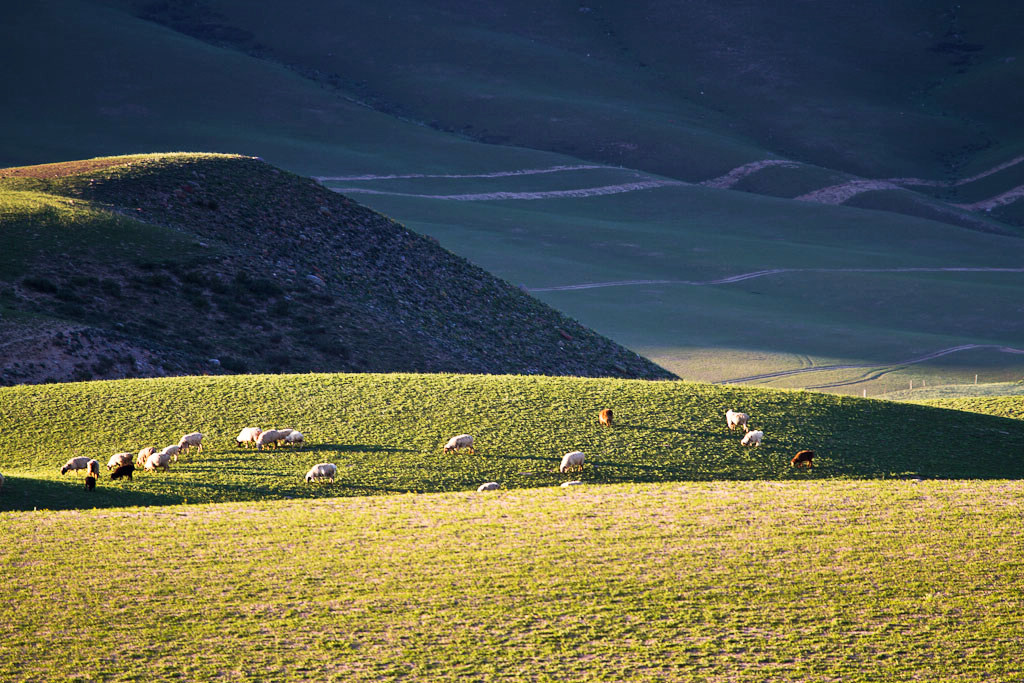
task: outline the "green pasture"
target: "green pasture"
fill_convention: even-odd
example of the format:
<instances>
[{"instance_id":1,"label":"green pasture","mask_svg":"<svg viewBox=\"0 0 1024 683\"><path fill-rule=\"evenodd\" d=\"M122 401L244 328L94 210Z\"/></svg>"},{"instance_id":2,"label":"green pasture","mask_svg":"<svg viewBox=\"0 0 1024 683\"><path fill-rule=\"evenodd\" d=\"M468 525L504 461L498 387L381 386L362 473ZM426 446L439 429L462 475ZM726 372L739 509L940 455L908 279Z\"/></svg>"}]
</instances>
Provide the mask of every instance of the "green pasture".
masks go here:
<instances>
[{"instance_id":1,"label":"green pasture","mask_svg":"<svg viewBox=\"0 0 1024 683\"><path fill-rule=\"evenodd\" d=\"M1010 396L974 396L950 398L934 398L921 400L922 404L943 408L977 413L1015 419L1024 419L1024 393L1018 384L1018 394Z\"/></svg>"},{"instance_id":2,"label":"green pasture","mask_svg":"<svg viewBox=\"0 0 1024 683\"><path fill-rule=\"evenodd\" d=\"M1 677L7 681L96 680L368 681L372 680L607 681L929 681L940 683L1016 680L1020 672L1024 571L1020 550L1021 483L1005 481L833 481L665 483L228 504L0 514L0 575L7 599L0 601Z\"/></svg>"},{"instance_id":3,"label":"green pasture","mask_svg":"<svg viewBox=\"0 0 1024 683\"><path fill-rule=\"evenodd\" d=\"M1018 421L912 405L795 391L768 390L671 381L641 381L558 377L386 374L309 374L191 377L6 387L0 390L0 470L7 478L0 509L75 508L470 490L489 480L508 488L548 487L576 477L589 483L916 477L963 478L1018 478L1024 471L1024 458L1005 456L1024 448L1024 425ZM137 472L133 482L114 482L103 476L96 492L85 492L81 475L58 473L70 457L90 456L105 465L113 453L176 443L181 435L194 431L205 433L203 453L183 456L166 472ZM237 447L233 439L246 426L295 428L306 435L305 445L254 452ZM732 408L750 414L750 427L766 433L761 447L741 447L741 433L727 430L723 413ZM302 478L313 463L333 462L339 467L336 483L307 485ZM443 454L441 447L449 437L462 432L476 436L476 453ZM560 457L571 450L582 450L588 455L583 473L558 473ZM788 460L805 447L818 452L814 470L793 470ZM616 414L613 428L598 426L597 413L608 406ZM992 450L993 437L1003 446Z\"/></svg>"},{"instance_id":4,"label":"green pasture","mask_svg":"<svg viewBox=\"0 0 1024 683\"><path fill-rule=\"evenodd\" d=\"M688 379L720 381L816 365L867 365L863 369L798 375L766 382L773 386L875 394L899 389L913 379L934 383L965 382L978 373L988 382L1018 379L1024 371L1019 355L981 349L906 368L902 362L965 343L1019 348L1023 333L1019 316L1004 315L1018 306L1024 274L1012 272L852 272L858 269L932 268L956 267L1015 268L1021 239L875 211L799 203L694 187L670 187L605 197L471 202L353 193L353 197L428 234L502 278L535 291L537 298ZM573 176L580 187L594 187L586 170L513 179L516 189L553 181L562 189ZM429 194L457 194L479 190L483 180L431 179ZM774 268L809 269L708 286L688 284ZM550 287L636 280L670 281L564 291L543 291ZM415 194L416 179L403 179L403 191ZM389 187L393 181L363 181L363 187Z\"/></svg>"}]
</instances>

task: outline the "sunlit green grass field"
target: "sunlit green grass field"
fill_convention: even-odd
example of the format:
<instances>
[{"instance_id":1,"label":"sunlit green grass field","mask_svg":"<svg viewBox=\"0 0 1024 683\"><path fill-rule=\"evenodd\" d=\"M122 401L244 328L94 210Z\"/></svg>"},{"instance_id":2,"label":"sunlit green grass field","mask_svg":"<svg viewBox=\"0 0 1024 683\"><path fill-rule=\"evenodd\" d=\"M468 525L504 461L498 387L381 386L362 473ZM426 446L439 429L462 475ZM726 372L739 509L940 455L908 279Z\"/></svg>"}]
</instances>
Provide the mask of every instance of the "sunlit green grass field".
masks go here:
<instances>
[{"instance_id":1,"label":"sunlit green grass field","mask_svg":"<svg viewBox=\"0 0 1024 683\"><path fill-rule=\"evenodd\" d=\"M1023 473L1024 425L1017 420L921 406L805 392L725 387L699 383L556 377L389 374L305 374L162 378L0 388L0 471L6 478L0 509L51 509L471 490L491 480L508 489L554 486L573 477L589 483L915 477L938 478L1019 478ZM203 453L184 455L166 472L138 472L132 482L110 481L104 473L95 492L86 492L81 478L58 470L72 456L90 456L105 466L112 453L176 444L181 435L195 431L205 433ZM305 445L254 452L238 448L233 439L246 426L297 428L307 437ZM724 415L729 408L749 413L751 428L765 432L759 447L742 447L740 431L727 430ZM311 465L333 461L340 471L334 484L307 485L302 478ZM475 453L442 454L447 438L462 432L476 436ZM561 456L571 450L583 450L587 457L583 473L558 473ZM815 469L792 469L789 460L805 447L816 451ZM597 413L611 407L616 417L610 429L597 424Z\"/></svg>"},{"instance_id":2,"label":"sunlit green grass field","mask_svg":"<svg viewBox=\"0 0 1024 683\"><path fill-rule=\"evenodd\" d=\"M665 483L227 504L0 515L0 575L6 595L0 603L1 677L7 680L263 680L740 681L1011 681L1019 679L1024 573L1019 536L1024 490L1017 481L830 481Z\"/></svg>"}]
</instances>

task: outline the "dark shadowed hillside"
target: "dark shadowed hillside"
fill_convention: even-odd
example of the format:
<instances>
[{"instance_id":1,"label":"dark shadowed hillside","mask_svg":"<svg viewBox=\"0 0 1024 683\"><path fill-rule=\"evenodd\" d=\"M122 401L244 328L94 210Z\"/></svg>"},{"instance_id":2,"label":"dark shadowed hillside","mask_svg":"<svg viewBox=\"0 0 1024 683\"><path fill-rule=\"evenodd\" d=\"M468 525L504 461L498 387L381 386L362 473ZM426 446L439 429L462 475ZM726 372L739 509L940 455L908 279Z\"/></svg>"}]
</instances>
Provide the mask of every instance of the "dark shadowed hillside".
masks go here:
<instances>
[{"instance_id":1,"label":"dark shadowed hillside","mask_svg":"<svg viewBox=\"0 0 1024 683\"><path fill-rule=\"evenodd\" d=\"M165 155L128 157L0 170L0 252L0 366L3 384L173 374L303 371L432 371L666 378L670 373L588 329L395 222L315 183L252 158L210 155Z\"/></svg>"}]
</instances>

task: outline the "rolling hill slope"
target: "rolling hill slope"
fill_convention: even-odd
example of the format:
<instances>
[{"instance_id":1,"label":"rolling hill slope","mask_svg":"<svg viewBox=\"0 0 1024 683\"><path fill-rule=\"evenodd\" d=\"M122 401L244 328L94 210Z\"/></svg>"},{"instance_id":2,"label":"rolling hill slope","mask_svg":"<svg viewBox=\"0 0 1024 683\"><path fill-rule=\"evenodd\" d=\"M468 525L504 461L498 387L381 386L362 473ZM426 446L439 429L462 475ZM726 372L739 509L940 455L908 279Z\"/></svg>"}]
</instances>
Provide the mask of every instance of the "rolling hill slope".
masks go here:
<instances>
[{"instance_id":1,"label":"rolling hill slope","mask_svg":"<svg viewBox=\"0 0 1024 683\"><path fill-rule=\"evenodd\" d=\"M314 183L251 158L209 155L155 155L0 170L0 254L0 306L2 383L217 372L312 370L508 372L667 378L670 373L585 328L408 229Z\"/></svg>"},{"instance_id":2,"label":"rolling hill slope","mask_svg":"<svg viewBox=\"0 0 1024 683\"><path fill-rule=\"evenodd\" d=\"M810 387L839 392L890 392L919 379L934 383L1019 380L1024 335L1016 324L1021 277L1000 268L1020 268L1020 227L1024 222L1024 139L1015 117L1024 67L1018 36L1022 9L990 0L965 7L829 1L770 10L759 3L554 4L537 2L480 5L424 0L343 7L317 0L280 5L225 1L45 0L13 7L0 28L0 55L9 68L10 105L0 112L0 164L13 165L157 149L188 149L254 154L300 174L345 180L324 182L407 224L510 281L533 289L637 281L617 288L535 292L551 305L687 378ZM776 275L691 289L685 282L730 278L765 271ZM449 197L480 194L506 197L472 208ZM555 168L576 170L530 175L522 172ZM524 210L524 193L543 199Z\"/></svg>"},{"instance_id":3,"label":"rolling hill slope","mask_svg":"<svg viewBox=\"0 0 1024 683\"><path fill-rule=\"evenodd\" d=\"M914 405L804 392L725 387L693 383L592 378L414 374L303 374L141 379L0 388L0 470L7 478L0 509L101 507L472 490L485 481L498 481L505 489L548 487L576 477L589 484L675 481L930 478L1020 478L1024 472L1024 421ZM58 474L69 457L87 455L105 464L113 453L175 443L182 434L198 430L205 434L203 454L184 456L167 473L138 473L133 482L112 482L104 475L96 492L85 492L79 476ZM293 427L306 435L306 446L256 452L240 450L233 441L242 426ZM730 408L749 412L751 427L766 433L761 447L741 447L741 433L728 431L723 414ZM302 480L311 464L333 461L339 469L336 484L310 486ZM450 436L466 432L476 436L475 453L442 454L441 447ZM579 449L588 455L583 472L558 473L562 454ZM809 447L817 452L814 469L793 469L789 462L796 451ZM598 410L610 406L617 416L611 429L597 425Z\"/></svg>"}]
</instances>

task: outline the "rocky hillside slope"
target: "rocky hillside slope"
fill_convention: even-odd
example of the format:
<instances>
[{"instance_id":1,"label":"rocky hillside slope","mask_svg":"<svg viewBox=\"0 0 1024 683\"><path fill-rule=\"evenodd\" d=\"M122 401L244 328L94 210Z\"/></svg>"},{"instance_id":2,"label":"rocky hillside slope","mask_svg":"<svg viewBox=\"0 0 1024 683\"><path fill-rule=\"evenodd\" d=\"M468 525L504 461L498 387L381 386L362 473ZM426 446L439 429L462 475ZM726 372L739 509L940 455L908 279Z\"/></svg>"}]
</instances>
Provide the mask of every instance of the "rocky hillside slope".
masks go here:
<instances>
[{"instance_id":1,"label":"rocky hillside slope","mask_svg":"<svg viewBox=\"0 0 1024 683\"><path fill-rule=\"evenodd\" d=\"M0 322L0 384L181 374L304 371L403 371L536 374L668 378L667 371L573 321L422 236L312 181L246 156L174 154L121 157L0 170Z\"/></svg>"}]
</instances>

